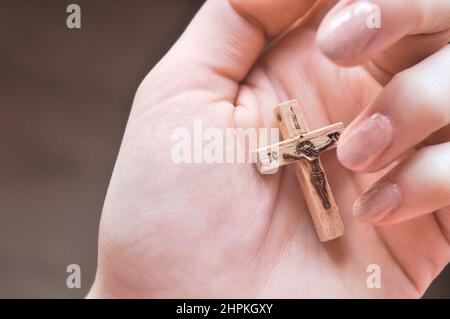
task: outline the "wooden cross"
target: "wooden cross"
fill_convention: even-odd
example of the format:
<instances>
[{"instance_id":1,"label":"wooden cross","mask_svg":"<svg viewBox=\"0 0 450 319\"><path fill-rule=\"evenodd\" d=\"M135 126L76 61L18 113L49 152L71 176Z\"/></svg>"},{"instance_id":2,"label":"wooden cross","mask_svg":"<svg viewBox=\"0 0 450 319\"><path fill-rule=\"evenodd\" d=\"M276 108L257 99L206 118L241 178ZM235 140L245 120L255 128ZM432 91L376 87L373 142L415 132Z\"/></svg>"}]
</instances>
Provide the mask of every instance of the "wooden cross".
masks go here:
<instances>
[{"instance_id":1,"label":"wooden cross","mask_svg":"<svg viewBox=\"0 0 450 319\"><path fill-rule=\"evenodd\" d=\"M336 143L344 128L343 123L338 123L310 132L305 119L296 99L278 105L274 110L281 132L282 142L265 147L256 151L257 167L260 173L265 174L275 173L279 167L293 163L295 167L296 174L300 184L320 242L328 241L342 236L344 232L344 227L340 217L338 209L319 158L319 154L336 147Z\"/></svg>"}]
</instances>

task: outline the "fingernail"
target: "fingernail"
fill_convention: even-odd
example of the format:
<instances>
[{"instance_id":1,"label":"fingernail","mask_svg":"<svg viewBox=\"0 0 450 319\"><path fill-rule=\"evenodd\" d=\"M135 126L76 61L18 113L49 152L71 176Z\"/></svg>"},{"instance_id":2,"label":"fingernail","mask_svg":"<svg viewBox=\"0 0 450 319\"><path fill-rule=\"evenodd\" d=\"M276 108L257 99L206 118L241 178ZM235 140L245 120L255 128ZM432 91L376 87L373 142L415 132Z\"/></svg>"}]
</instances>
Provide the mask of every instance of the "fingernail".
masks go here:
<instances>
[{"instance_id":1,"label":"fingernail","mask_svg":"<svg viewBox=\"0 0 450 319\"><path fill-rule=\"evenodd\" d=\"M376 5L366 1L357 1L339 12L321 27L318 33L318 43L323 52L330 58L336 61L342 60L345 61L351 60L361 54L378 33L379 29L371 26L370 22L377 10Z\"/></svg>"},{"instance_id":2,"label":"fingernail","mask_svg":"<svg viewBox=\"0 0 450 319\"><path fill-rule=\"evenodd\" d=\"M394 138L394 128L390 119L381 113L375 113L350 131L349 133L344 135L338 146L337 154L339 159L344 166L353 170L362 170L372 163L376 159L390 146Z\"/></svg>"},{"instance_id":3,"label":"fingernail","mask_svg":"<svg viewBox=\"0 0 450 319\"><path fill-rule=\"evenodd\" d=\"M399 185L391 182L383 182L365 193L355 202L353 209L353 215L362 222L371 223L375 223L381 220L398 208L402 200L402 193Z\"/></svg>"}]
</instances>

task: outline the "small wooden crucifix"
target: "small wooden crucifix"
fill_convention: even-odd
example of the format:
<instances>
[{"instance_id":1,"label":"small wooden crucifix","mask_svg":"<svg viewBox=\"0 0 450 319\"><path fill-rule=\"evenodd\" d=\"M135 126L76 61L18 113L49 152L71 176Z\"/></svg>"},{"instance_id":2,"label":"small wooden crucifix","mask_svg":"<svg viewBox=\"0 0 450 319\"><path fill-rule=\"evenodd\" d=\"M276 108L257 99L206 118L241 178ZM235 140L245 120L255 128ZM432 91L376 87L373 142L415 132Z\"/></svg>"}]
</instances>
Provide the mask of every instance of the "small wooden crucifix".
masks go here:
<instances>
[{"instance_id":1,"label":"small wooden crucifix","mask_svg":"<svg viewBox=\"0 0 450 319\"><path fill-rule=\"evenodd\" d=\"M340 135L344 128L343 123L337 123L314 131L310 131L296 99L278 105L274 110L279 126L283 141L263 148L256 151L257 159L257 167L260 173L265 174L275 173L279 167L294 163L296 174L300 184L317 233L320 241L325 242L342 236L344 232L344 227L340 217L338 209L319 158L320 153L335 148Z\"/></svg>"}]
</instances>

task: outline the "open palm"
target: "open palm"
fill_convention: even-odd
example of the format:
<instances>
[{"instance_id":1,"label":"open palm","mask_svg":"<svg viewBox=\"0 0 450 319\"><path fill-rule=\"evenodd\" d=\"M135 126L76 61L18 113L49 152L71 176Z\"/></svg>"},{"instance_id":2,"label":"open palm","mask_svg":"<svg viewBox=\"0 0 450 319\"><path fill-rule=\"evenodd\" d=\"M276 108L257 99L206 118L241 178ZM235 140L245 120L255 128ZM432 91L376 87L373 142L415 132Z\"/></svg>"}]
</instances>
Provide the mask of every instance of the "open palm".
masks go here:
<instances>
[{"instance_id":1,"label":"open palm","mask_svg":"<svg viewBox=\"0 0 450 319\"><path fill-rule=\"evenodd\" d=\"M267 17L245 18L247 10L236 0L234 9L226 2L209 1L201 11L184 35L145 80L138 91L105 203L101 226L98 273L91 295L126 297L416 297L421 295L448 260L442 260L440 249L448 249L432 214L393 226L375 227L357 222L351 214L353 202L379 177L380 173L368 175L353 173L341 166L333 151L322 156L325 171L341 212L347 232L343 238L327 243L319 243L294 172L286 167L277 174L261 176L252 164L174 164L171 159L171 132L178 127L192 128L194 120L201 120L204 127L232 128L237 127L277 127L271 111L275 105L286 100L295 98L301 101L308 123L312 129L340 121L349 124L382 88L362 67L344 68L333 65L315 46L316 29L327 7L320 8L261 53L266 41L265 37L280 34L294 21L293 17L306 10L307 4L298 7L279 23L266 23ZM370 289L367 285L367 267L373 263L381 267L382 289Z\"/></svg>"}]
</instances>

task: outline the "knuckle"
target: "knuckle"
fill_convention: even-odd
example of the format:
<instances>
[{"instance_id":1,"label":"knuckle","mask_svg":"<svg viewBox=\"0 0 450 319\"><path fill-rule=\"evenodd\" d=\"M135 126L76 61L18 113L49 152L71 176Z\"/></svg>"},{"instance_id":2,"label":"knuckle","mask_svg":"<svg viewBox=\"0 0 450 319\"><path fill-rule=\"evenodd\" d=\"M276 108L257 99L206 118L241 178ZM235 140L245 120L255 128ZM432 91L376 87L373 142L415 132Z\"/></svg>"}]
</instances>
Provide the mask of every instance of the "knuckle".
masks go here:
<instances>
[{"instance_id":1,"label":"knuckle","mask_svg":"<svg viewBox=\"0 0 450 319\"><path fill-rule=\"evenodd\" d=\"M438 85L432 81L427 79L423 79L419 76L415 75L411 75L406 72L402 72L393 77L396 83L396 87L399 87L402 97L400 100L410 104L405 106L408 110L408 112L412 113L418 118L428 123L432 123L436 126L442 127L450 123L450 112L445 102L442 97L446 95L442 90L442 86Z\"/></svg>"},{"instance_id":2,"label":"knuckle","mask_svg":"<svg viewBox=\"0 0 450 319\"><path fill-rule=\"evenodd\" d=\"M429 185L433 189L442 194L446 194L446 196L450 196L450 143L443 144L445 145L429 146L418 151L417 156L423 165L423 171L427 173L424 178L429 180L424 180L425 185Z\"/></svg>"}]
</instances>

